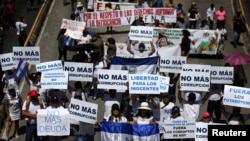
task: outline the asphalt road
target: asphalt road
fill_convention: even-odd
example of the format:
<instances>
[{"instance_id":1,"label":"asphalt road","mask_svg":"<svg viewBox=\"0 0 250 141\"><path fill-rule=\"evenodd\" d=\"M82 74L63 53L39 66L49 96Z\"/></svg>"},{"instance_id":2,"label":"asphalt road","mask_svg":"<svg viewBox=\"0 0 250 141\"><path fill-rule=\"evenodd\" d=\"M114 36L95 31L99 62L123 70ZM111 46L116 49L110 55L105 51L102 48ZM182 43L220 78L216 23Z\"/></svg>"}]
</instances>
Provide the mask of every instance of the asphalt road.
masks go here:
<instances>
[{"instance_id":1,"label":"asphalt road","mask_svg":"<svg viewBox=\"0 0 250 141\"><path fill-rule=\"evenodd\" d=\"M41 49L41 62L45 62L55 60L57 60L58 53L57 50L57 43L56 39L60 26L62 18L69 18L71 11L70 5L64 6L63 5L61 0L54 0L50 11L48 14L40 36L38 39L37 44ZM197 2L202 17L206 17L205 12L208 7L209 7L210 3L214 3L217 9L222 5L224 6L227 12L227 19L226 27L228 31L228 40L226 43L226 47L224 53L225 56L233 52L247 52L248 47L244 46L244 47L233 48L230 43L232 39L232 25L231 20L233 15L232 0L205 0L207 1L201 0L174 0L177 5L180 1L184 5L184 9L186 12L192 2ZM191 58L190 62L194 64L209 64L215 66L220 66L224 65L224 61L221 59L212 58L208 59L204 58ZM29 25L31 25L34 20L37 11L27 12L25 7L25 3L20 1L14 1L19 3L19 11L21 11L17 13L23 14L26 18ZM4 51L7 52L12 52L12 46L14 46L16 42L15 38L9 38L11 37L15 37L15 30L9 31L9 29L6 33L7 37L5 44L6 47ZM119 34L105 34L101 35L104 41L109 37L112 36L119 42L124 42L127 34L123 33ZM25 137L25 121L20 121L20 138L19 140L23 141ZM103 109L102 101L99 99L94 102L99 104L99 110L98 120L102 119ZM21 84L21 88L23 97L27 94L28 90L27 85ZM114 30L121 31L128 31L130 26L123 26L121 27L114 27ZM99 28L95 30L98 32L105 32L107 28ZM247 43L248 38L244 34L241 41ZM100 134L98 133L95 138L96 141L100 141ZM250 69L250 65L246 65L245 68L246 71ZM206 108L206 105L201 106L203 112ZM72 141L72 136L64 140ZM69 53L68 58L72 57L73 53ZM248 72L247 77L249 81L250 75ZM1 137L5 131L2 129ZM250 3L248 0L242 0L245 2ZM34 66L30 69L34 71ZM245 87L249 88L249 84ZM11 141L16 139L12 138ZM246 13L250 14L249 12Z\"/></svg>"}]
</instances>

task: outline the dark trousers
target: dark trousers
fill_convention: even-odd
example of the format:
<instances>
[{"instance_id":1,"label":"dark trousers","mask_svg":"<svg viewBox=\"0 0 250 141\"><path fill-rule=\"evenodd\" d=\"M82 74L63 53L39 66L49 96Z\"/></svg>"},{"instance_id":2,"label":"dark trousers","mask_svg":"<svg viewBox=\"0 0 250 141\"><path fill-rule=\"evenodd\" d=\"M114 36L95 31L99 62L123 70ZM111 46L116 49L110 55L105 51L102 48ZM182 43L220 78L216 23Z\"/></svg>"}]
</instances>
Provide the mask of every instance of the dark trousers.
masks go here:
<instances>
[{"instance_id":1,"label":"dark trousers","mask_svg":"<svg viewBox=\"0 0 250 141\"><path fill-rule=\"evenodd\" d=\"M214 111L217 120L220 120L221 116L221 100L215 101L213 101L209 100L208 103L207 110L210 114L212 118L213 113Z\"/></svg>"},{"instance_id":2,"label":"dark trousers","mask_svg":"<svg viewBox=\"0 0 250 141\"><path fill-rule=\"evenodd\" d=\"M39 139L37 135L37 124L31 124L28 122L27 121L26 128L26 132L25 141L39 141Z\"/></svg>"},{"instance_id":3,"label":"dark trousers","mask_svg":"<svg viewBox=\"0 0 250 141\"><path fill-rule=\"evenodd\" d=\"M61 48L58 49L59 53L59 60L61 60L62 56L64 57L64 61L68 60L67 59L67 49L59 49Z\"/></svg>"}]
</instances>

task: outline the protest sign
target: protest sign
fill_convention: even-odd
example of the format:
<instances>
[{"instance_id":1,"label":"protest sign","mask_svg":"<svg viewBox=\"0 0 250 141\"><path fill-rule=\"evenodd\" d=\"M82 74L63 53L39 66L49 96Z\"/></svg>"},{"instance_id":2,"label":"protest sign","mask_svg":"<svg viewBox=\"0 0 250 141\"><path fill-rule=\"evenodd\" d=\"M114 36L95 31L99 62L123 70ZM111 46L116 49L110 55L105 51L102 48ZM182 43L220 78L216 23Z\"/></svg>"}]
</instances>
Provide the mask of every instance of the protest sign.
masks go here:
<instances>
[{"instance_id":1,"label":"protest sign","mask_svg":"<svg viewBox=\"0 0 250 141\"><path fill-rule=\"evenodd\" d=\"M130 40L139 41L152 41L153 37L153 27L141 26L130 26L129 38Z\"/></svg>"},{"instance_id":2,"label":"protest sign","mask_svg":"<svg viewBox=\"0 0 250 141\"><path fill-rule=\"evenodd\" d=\"M234 72L234 68L232 67L225 67L215 66L211 66L211 83L214 84L232 84L233 82Z\"/></svg>"},{"instance_id":3,"label":"protest sign","mask_svg":"<svg viewBox=\"0 0 250 141\"><path fill-rule=\"evenodd\" d=\"M160 72L176 73L180 73L182 69L182 65L185 64L186 64L186 57L180 56L161 56L160 59Z\"/></svg>"},{"instance_id":4,"label":"protest sign","mask_svg":"<svg viewBox=\"0 0 250 141\"><path fill-rule=\"evenodd\" d=\"M235 86L225 85L224 89L223 104L226 105L233 106L237 107L250 108L250 90L249 88L239 87Z\"/></svg>"},{"instance_id":5,"label":"protest sign","mask_svg":"<svg viewBox=\"0 0 250 141\"><path fill-rule=\"evenodd\" d=\"M80 39L82 35L82 31L85 29L86 23L81 21L77 21L63 18L62 21L61 25L61 29L67 29L65 33L66 36L69 36L74 39Z\"/></svg>"},{"instance_id":6,"label":"protest sign","mask_svg":"<svg viewBox=\"0 0 250 141\"><path fill-rule=\"evenodd\" d=\"M115 26L130 25L132 24L134 20L138 19L139 15L143 15L143 19L145 23L154 23L154 19L159 19L161 23L175 23L176 21L176 10L173 8L140 8L136 9L118 10L109 11L91 12L84 12L84 18L86 21L86 26L92 28L102 27L111 26Z\"/></svg>"},{"instance_id":7,"label":"protest sign","mask_svg":"<svg viewBox=\"0 0 250 141\"><path fill-rule=\"evenodd\" d=\"M70 81L81 81L92 82L93 78L93 64L91 63L84 63L68 62L64 62L64 71L67 71L68 72L68 76Z\"/></svg>"},{"instance_id":8,"label":"protest sign","mask_svg":"<svg viewBox=\"0 0 250 141\"><path fill-rule=\"evenodd\" d=\"M191 40L190 48L191 47L189 54L216 54L217 52L219 41L219 39L218 35L214 34L217 32L214 30L204 30L192 29L188 29L191 35L189 37ZM177 45L179 45L181 42L183 36L182 31L182 29L170 28L154 28L154 36L153 40L155 43L158 39L159 35L158 36L159 31L164 31L167 38L168 46Z\"/></svg>"},{"instance_id":9,"label":"protest sign","mask_svg":"<svg viewBox=\"0 0 250 141\"><path fill-rule=\"evenodd\" d=\"M164 139L180 139L191 138L195 138L196 128L196 121L193 119L187 119L179 120L173 119L171 120L165 120L164 123L164 127L165 131L164 135Z\"/></svg>"},{"instance_id":10,"label":"protest sign","mask_svg":"<svg viewBox=\"0 0 250 141\"><path fill-rule=\"evenodd\" d=\"M110 5L111 3L112 9L117 10L133 9L136 7L134 6L138 3L124 3L126 2L119 3L115 2L101 1L98 1L94 2L94 11L105 11L105 5L109 3Z\"/></svg>"},{"instance_id":11,"label":"protest sign","mask_svg":"<svg viewBox=\"0 0 250 141\"><path fill-rule=\"evenodd\" d=\"M14 45L13 50L13 61L17 64L21 58L22 59L24 60L24 61L29 63L30 64L39 64L40 62L40 47L15 47Z\"/></svg>"},{"instance_id":12,"label":"protest sign","mask_svg":"<svg viewBox=\"0 0 250 141\"><path fill-rule=\"evenodd\" d=\"M110 89L112 86L112 89L123 90L127 90L127 88L126 84L128 81L128 70L109 70L103 69L99 71L98 72L98 78L97 78L99 83L98 83L97 87L100 89Z\"/></svg>"},{"instance_id":13,"label":"protest sign","mask_svg":"<svg viewBox=\"0 0 250 141\"><path fill-rule=\"evenodd\" d=\"M63 71L63 66L61 61L59 60L55 61L45 62L44 63L36 64L36 71L39 72L55 71Z\"/></svg>"},{"instance_id":14,"label":"protest sign","mask_svg":"<svg viewBox=\"0 0 250 141\"><path fill-rule=\"evenodd\" d=\"M133 58L133 55L127 51L127 44L125 43L116 43L116 56L126 58ZM107 46L104 47L107 48Z\"/></svg>"},{"instance_id":15,"label":"protest sign","mask_svg":"<svg viewBox=\"0 0 250 141\"><path fill-rule=\"evenodd\" d=\"M46 135L53 136L66 136L70 134L70 122L69 113L68 109L60 108L56 108L58 109L38 109L37 112L37 135L40 136L48 136Z\"/></svg>"},{"instance_id":16,"label":"protest sign","mask_svg":"<svg viewBox=\"0 0 250 141\"><path fill-rule=\"evenodd\" d=\"M132 94L160 94L160 79L158 75L144 74L129 74L129 93Z\"/></svg>"},{"instance_id":17,"label":"protest sign","mask_svg":"<svg viewBox=\"0 0 250 141\"><path fill-rule=\"evenodd\" d=\"M160 92L163 93L167 93L168 92L170 79L169 77L161 76L159 76L160 80Z\"/></svg>"},{"instance_id":18,"label":"protest sign","mask_svg":"<svg viewBox=\"0 0 250 141\"><path fill-rule=\"evenodd\" d=\"M198 91L202 91L207 92L210 87L210 65L206 65L188 64L183 64L182 67L182 69L180 77L180 82L181 90L184 91L194 91L192 90Z\"/></svg>"},{"instance_id":19,"label":"protest sign","mask_svg":"<svg viewBox=\"0 0 250 141\"><path fill-rule=\"evenodd\" d=\"M2 71L11 70L13 70L14 67L16 67L16 65L14 61L13 60L13 53L7 53L3 54L0 54L1 63Z\"/></svg>"},{"instance_id":20,"label":"protest sign","mask_svg":"<svg viewBox=\"0 0 250 141\"><path fill-rule=\"evenodd\" d=\"M97 120L97 116L98 104L96 104L80 100L74 99L72 98L69 106L70 108L70 118L75 120L77 121L81 121L87 123L95 124Z\"/></svg>"},{"instance_id":21,"label":"protest sign","mask_svg":"<svg viewBox=\"0 0 250 141\"><path fill-rule=\"evenodd\" d=\"M157 53L158 53L160 57L169 56L181 56L181 49L179 45L170 45L172 46L165 47L157 48Z\"/></svg>"},{"instance_id":22,"label":"protest sign","mask_svg":"<svg viewBox=\"0 0 250 141\"><path fill-rule=\"evenodd\" d=\"M48 72L43 72L41 76L41 88L44 89L67 89L68 85L68 72L62 71L50 71Z\"/></svg>"}]
</instances>

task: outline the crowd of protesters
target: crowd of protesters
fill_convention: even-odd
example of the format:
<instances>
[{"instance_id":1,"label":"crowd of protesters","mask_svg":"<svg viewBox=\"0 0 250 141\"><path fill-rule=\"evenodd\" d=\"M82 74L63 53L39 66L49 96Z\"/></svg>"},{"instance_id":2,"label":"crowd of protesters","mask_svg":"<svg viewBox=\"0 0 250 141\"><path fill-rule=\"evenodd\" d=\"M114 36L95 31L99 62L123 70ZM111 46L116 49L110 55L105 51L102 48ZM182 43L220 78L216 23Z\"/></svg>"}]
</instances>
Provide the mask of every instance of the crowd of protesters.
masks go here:
<instances>
[{"instance_id":1,"label":"crowd of protesters","mask_svg":"<svg viewBox=\"0 0 250 141\"><path fill-rule=\"evenodd\" d=\"M177 119L194 119L198 122L220 122L222 115L225 117L225 123L231 125L244 125L250 117L250 115L241 114L241 108L237 107L232 107L232 111L227 111L221 100L223 99L223 85L217 84L212 84L208 92L184 91L180 91L179 80L180 74L167 73L162 75L167 75L170 77L169 92L158 95L129 95L129 91L119 92L115 89L103 90L97 88L98 82L97 78L98 70L103 69L109 69L112 57L116 55L116 41L115 37L111 37L104 41L98 33L89 28L83 30L80 40L75 40L65 34L66 29L60 29L58 36L58 59L65 61L70 60L76 62L93 63L94 67L93 80L91 83L76 81L73 87L69 85L67 90L55 89L43 89L40 84L41 72L27 72L25 79L29 86L29 91L27 95L22 98L19 90L19 83L16 75L15 70L6 71L2 80L5 92L4 103L8 120L5 140L9 140L9 134L13 121L15 125L15 137L19 138L19 122L23 116L27 118L26 129L26 136L25 141L38 140L49 140L58 141L65 137L58 136L38 137L36 129L36 110L48 108L66 108L70 98L78 99L84 101L90 101L90 94L93 102L99 98L103 101L104 111L103 121L116 122L134 124L158 124L160 120L160 109L165 109L170 111L168 115L164 118L168 120ZM162 0L152 2L139 0L135 8L141 8L152 7L157 8L161 7L176 8L177 12L177 23L162 24L157 18L152 25L153 27L172 28L181 28L184 36L180 42L181 56L188 56L190 49L190 42L188 29L215 30L220 33L221 37L219 37L222 42L227 39L227 32L225 28L226 20L226 12L222 6L218 7L218 11L213 3L209 6L205 18L201 17L196 3L192 3L187 13L182 8L183 4L179 3L176 7L173 0L169 0L164 4ZM94 128L98 128L99 121L94 125L78 121L71 120L71 128L76 141L93 141L95 133ZM136 57L145 58L150 56L155 53L155 45L150 41L150 50L145 50L145 44L134 41L124 39L128 46L127 50ZM72 8L71 20L84 21L83 14L85 11L93 12L93 1L88 1L85 8L83 2L76 2L72 0L75 4ZM244 45L238 41L241 31L237 29L240 24L244 24L244 19L239 10L234 17L234 37L233 46ZM243 87L248 82L242 66L236 66L235 69L234 83L231 85ZM69 47L84 44L91 44L96 48L81 50L69 59L67 52ZM12 20L9 16L9 27L17 28L17 35L19 36L22 30L27 26L23 17L20 17L16 24ZM159 38L156 43L157 48L168 44L164 33L159 32ZM134 26L144 26L148 25L143 20L142 15L131 24ZM201 111L200 108L208 100L206 111ZM112 33L112 26L107 27L107 33ZM131 46L138 43L138 51ZM104 45L107 45L107 52L105 53ZM68 91L70 93L70 97L65 96ZM107 5L107 10L112 7ZM27 62L25 68L30 65ZM108 54L105 58L103 54ZM216 21L217 25L213 28ZM19 42L21 46L24 43ZM131 71L128 73L135 73Z\"/></svg>"}]
</instances>

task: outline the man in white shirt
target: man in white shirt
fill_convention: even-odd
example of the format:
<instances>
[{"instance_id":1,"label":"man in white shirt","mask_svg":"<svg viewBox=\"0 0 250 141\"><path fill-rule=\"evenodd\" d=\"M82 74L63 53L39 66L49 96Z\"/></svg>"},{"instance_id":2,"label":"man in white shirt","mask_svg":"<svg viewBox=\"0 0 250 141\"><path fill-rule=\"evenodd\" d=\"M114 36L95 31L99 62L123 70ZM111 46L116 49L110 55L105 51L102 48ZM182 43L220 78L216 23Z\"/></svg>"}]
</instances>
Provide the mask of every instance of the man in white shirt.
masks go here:
<instances>
[{"instance_id":1,"label":"man in white shirt","mask_svg":"<svg viewBox=\"0 0 250 141\"><path fill-rule=\"evenodd\" d=\"M21 15L19 19L15 24L16 28L17 32L18 33L16 33L18 38L19 44L19 46L24 46L24 43L27 37L27 33L26 33L25 29L27 26L26 22L25 24L25 20Z\"/></svg>"},{"instance_id":2,"label":"man in white shirt","mask_svg":"<svg viewBox=\"0 0 250 141\"><path fill-rule=\"evenodd\" d=\"M207 16L209 24L209 29L212 30L213 28L214 20L216 9L214 6L214 4L211 4L209 8L207 10Z\"/></svg>"},{"instance_id":3,"label":"man in white shirt","mask_svg":"<svg viewBox=\"0 0 250 141\"><path fill-rule=\"evenodd\" d=\"M155 49L155 48L152 42L150 42L151 46L151 49L149 50L145 50L146 47L144 43L140 43L138 47L140 49L136 50L133 48L131 48L132 41L130 41L127 48L128 52L129 52L134 55L134 58L146 58L152 55L153 53L154 55Z\"/></svg>"},{"instance_id":4,"label":"man in white shirt","mask_svg":"<svg viewBox=\"0 0 250 141\"><path fill-rule=\"evenodd\" d=\"M200 109L200 103L199 103L195 101L196 99L196 95L194 93L190 93L188 97L188 101L184 101L182 104L183 108L183 115L184 119L193 119L198 120L199 113Z\"/></svg>"}]
</instances>

